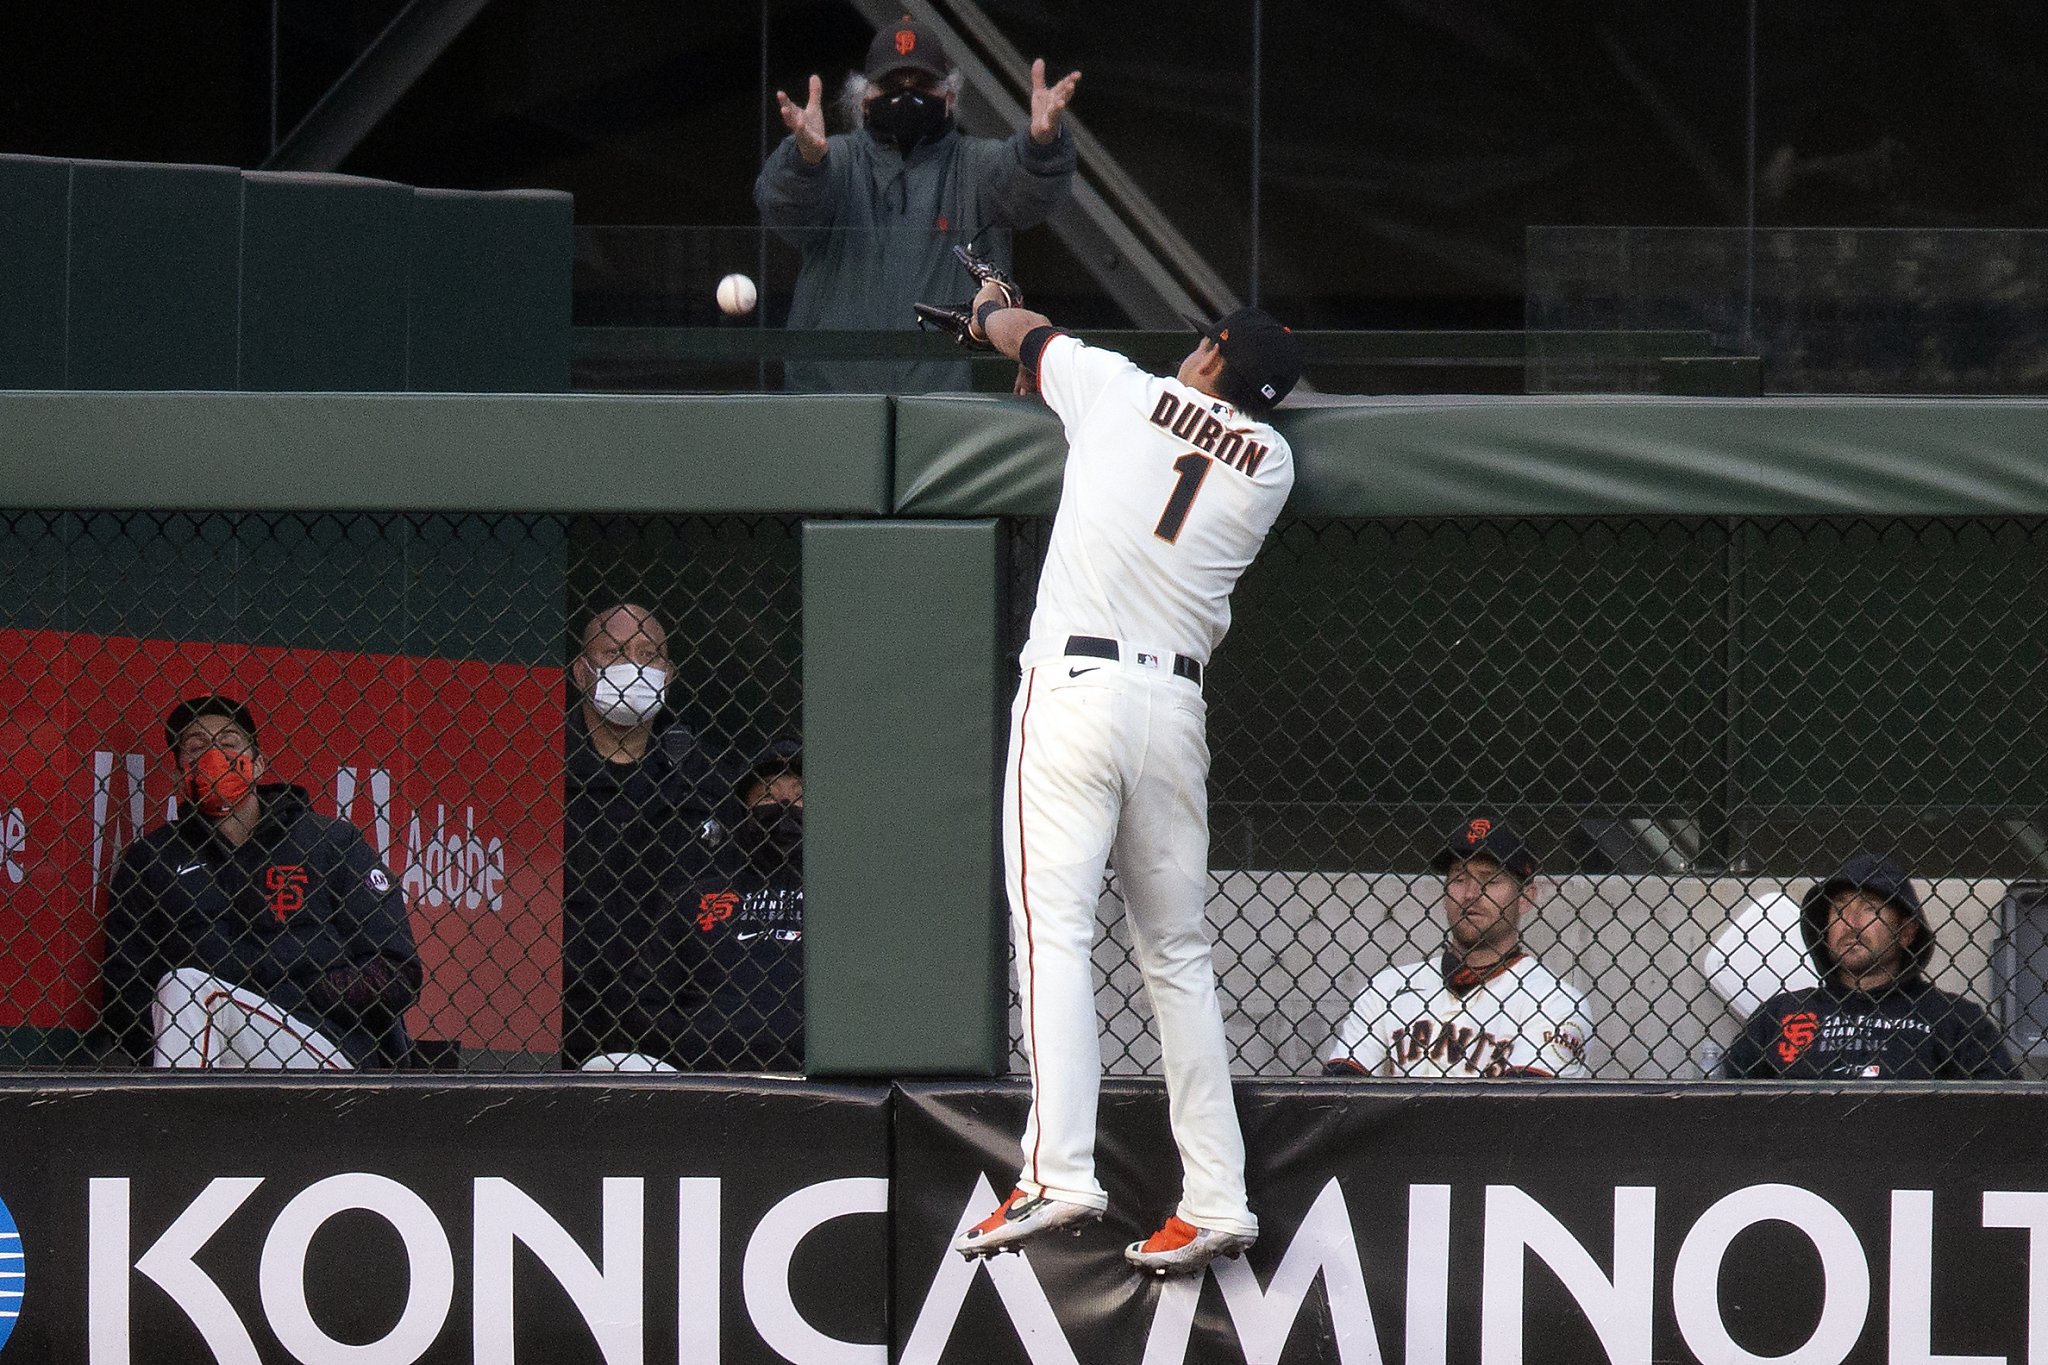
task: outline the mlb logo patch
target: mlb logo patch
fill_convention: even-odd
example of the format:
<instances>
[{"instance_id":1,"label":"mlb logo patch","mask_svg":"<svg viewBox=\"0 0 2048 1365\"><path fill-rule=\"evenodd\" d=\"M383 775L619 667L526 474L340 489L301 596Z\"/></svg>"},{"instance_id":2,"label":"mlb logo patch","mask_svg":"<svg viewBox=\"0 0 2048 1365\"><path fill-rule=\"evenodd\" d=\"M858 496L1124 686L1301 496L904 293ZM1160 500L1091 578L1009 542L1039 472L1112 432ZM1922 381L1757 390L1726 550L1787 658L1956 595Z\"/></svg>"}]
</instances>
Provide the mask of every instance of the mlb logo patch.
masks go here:
<instances>
[{"instance_id":1,"label":"mlb logo patch","mask_svg":"<svg viewBox=\"0 0 2048 1365\"><path fill-rule=\"evenodd\" d=\"M1136 656L1137 663L1142 667L1153 668L1159 667L1160 661L1158 655L1139 651Z\"/></svg>"}]
</instances>

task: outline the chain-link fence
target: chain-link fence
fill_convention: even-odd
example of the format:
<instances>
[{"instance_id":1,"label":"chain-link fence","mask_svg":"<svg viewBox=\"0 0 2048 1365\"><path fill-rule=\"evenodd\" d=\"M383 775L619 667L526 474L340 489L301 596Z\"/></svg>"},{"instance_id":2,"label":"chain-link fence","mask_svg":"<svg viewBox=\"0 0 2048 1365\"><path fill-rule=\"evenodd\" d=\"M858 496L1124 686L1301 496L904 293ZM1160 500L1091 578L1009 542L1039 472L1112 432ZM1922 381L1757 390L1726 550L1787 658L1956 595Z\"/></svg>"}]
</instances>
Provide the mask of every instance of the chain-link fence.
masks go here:
<instances>
[{"instance_id":1,"label":"chain-link fence","mask_svg":"<svg viewBox=\"0 0 2048 1365\"><path fill-rule=\"evenodd\" d=\"M1236 593L1236 626L1211 670L1213 920L1235 1059L1244 1073L1545 1071L1633 1079L1694 1077L1762 1049L1809 1070L1877 1029L1939 1074L2031 1066L2048 1020L2048 871L2047 522L2012 519L1622 519L1285 521ZM115 1066L201 1059L262 1065L797 1070L802 1063L798 519L19 512L2 516L0 883L11 925L0 961L0 1041L8 1065ZM1106 1061L1120 1072L1157 1062L1112 879L1099 952ZM1012 522L1009 640L1020 646L1047 523ZM1849 878L1869 896L1807 894L1864 851L1891 859L1908 881L1866 866ZM1857 953L1881 959L1847 1005L1831 996ZM1517 1029L1544 1055L1523 1065L1496 1049Z\"/></svg>"},{"instance_id":2,"label":"chain-link fence","mask_svg":"<svg viewBox=\"0 0 2048 1365\"><path fill-rule=\"evenodd\" d=\"M141 1065L798 1070L802 1055L800 636L796 519L17 512L0 516L0 674L8 699L0 730L0 837L10 929L0 957L0 1041L8 1064Z\"/></svg>"},{"instance_id":3,"label":"chain-link fence","mask_svg":"<svg viewBox=\"0 0 2048 1365\"><path fill-rule=\"evenodd\" d=\"M2048 689L2048 526L2034 520L1638 519L1283 521L1235 594L1233 629L1208 673L1214 930L1228 1032L1239 1073L1463 1075L1506 1069L1624 1079L1686 1079L1733 1069L1815 1076L1856 1055L1860 1074L1990 1074L2027 1065L2042 1041L2048 858ZM1122 1074L1156 1069L1157 1048L1113 875L1102 902L1098 962L1105 1065ZM1923 903L1920 924L1842 939L1832 922L1859 913L1850 895L1800 902L1864 851L1895 862ZM1009 642L1019 648L1049 522L1014 525ZM1891 990L1860 974L1861 995L1841 988L1855 955L1897 946ZM1514 865L1518 843L1535 864L1488 887L1450 886L1446 871ZM1850 874L1888 906L1906 894L1864 866ZM1917 966L1939 995L1911 987Z\"/></svg>"}]
</instances>

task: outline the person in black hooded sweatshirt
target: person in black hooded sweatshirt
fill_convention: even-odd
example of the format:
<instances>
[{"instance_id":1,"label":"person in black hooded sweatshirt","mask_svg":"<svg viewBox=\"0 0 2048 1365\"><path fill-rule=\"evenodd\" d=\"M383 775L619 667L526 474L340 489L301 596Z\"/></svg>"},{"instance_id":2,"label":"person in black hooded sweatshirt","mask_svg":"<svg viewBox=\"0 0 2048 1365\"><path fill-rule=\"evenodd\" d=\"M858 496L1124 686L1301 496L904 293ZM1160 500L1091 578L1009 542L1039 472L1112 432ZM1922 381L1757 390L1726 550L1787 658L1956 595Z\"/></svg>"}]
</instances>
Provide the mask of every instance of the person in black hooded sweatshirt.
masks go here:
<instances>
[{"instance_id":1,"label":"person in black hooded sweatshirt","mask_svg":"<svg viewBox=\"0 0 2048 1365\"><path fill-rule=\"evenodd\" d=\"M126 848L112 878L103 969L102 1028L114 1054L159 1067L340 1070L404 1064L410 1051L403 1018L422 985L422 969L410 928L404 893L370 841L349 821L315 812L302 786L271 782L252 709L240 699L214 694L186 699L167 715L163 732L177 776L182 814Z\"/></svg>"},{"instance_id":2,"label":"person in black hooded sweatshirt","mask_svg":"<svg viewBox=\"0 0 2048 1365\"><path fill-rule=\"evenodd\" d=\"M732 821L732 772L722 753L681 720L669 703L674 678L666 629L646 606L617 602L589 616L569 675L574 688L567 723L564 815L562 1061L566 1069L614 1070L652 1047L647 1009L651 991L678 992L681 1002L697 998L686 963L661 959L653 947L661 927L692 900L697 880L717 865Z\"/></svg>"},{"instance_id":3,"label":"person in black hooded sweatshirt","mask_svg":"<svg viewBox=\"0 0 2048 1365\"><path fill-rule=\"evenodd\" d=\"M1802 927L1821 985L1772 997L1758 1010L1724 1058L1724 1076L1733 1079L2013 1079L2019 1073L1994 1024L1979 1005L1935 988L1925 977L1934 941L1915 888L1898 864L1866 852L1850 858L1836 874L1810 888L1802 901Z\"/></svg>"},{"instance_id":4,"label":"person in black hooded sweatshirt","mask_svg":"<svg viewBox=\"0 0 2048 1365\"><path fill-rule=\"evenodd\" d=\"M659 1028L667 1060L683 1070L790 1072L803 1068L803 914L802 849L804 801L802 755L799 741L785 738L769 746L739 779L735 792L741 811L718 869L700 879L689 902L665 928L682 940L663 952L688 968L694 990L671 992Z\"/></svg>"}]
</instances>

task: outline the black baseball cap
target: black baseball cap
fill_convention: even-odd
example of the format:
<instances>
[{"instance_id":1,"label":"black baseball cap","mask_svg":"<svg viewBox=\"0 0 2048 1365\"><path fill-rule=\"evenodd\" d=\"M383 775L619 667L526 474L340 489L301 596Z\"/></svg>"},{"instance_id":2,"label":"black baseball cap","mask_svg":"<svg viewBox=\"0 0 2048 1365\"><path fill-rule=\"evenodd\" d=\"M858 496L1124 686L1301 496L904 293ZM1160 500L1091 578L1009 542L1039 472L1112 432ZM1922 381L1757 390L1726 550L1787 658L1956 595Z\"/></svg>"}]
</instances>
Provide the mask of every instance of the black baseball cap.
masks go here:
<instances>
[{"instance_id":1,"label":"black baseball cap","mask_svg":"<svg viewBox=\"0 0 2048 1365\"><path fill-rule=\"evenodd\" d=\"M210 694L184 699L165 716L164 727L167 748L176 749L182 734L195 720L209 716L219 716L228 719L247 734L253 744L258 744L258 734L252 711L245 702L220 694Z\"/></svg>"},{"instance_id":2,"label":"black baseball cap","mask_svg":"<svg viewBox=\"0 0 2048 1365\"><path fill-rule=\"evenodd\" d=\"M953 71L942 44L930 29L906 16L878 32L867 53L865 75L871 82L898 70L917 69L942 79Z\"/></svg>"},{"instance_id":3,"label":"black baseball cap","mask_svg":"<svg viewBox=\"0 0 2048 1365\"><path fill-rule=\"evenodd\" d=\"M1498 818L1477 814L1464 822L1447 837L1445 846L1437 855L1431 866L1439 873L1448 872L1454 863L1481 856L1490 858L1511 874L1524 881L1535 874L1537 865L1533 855L1518 835Z\"/></svg>"},{"instance_id":4,"label":"black baseball cap","mask_svg":"<svg viewBox=\"0 0 2048 1365\"><path fill-rule=\"evenodd\" d=\"M1290 330L1262 309L1244 306L1209 324L1190 317L1188 321L1196 331L1216 344L1226 362L1222 396L1239 407L1260 411L1276 406L1294 388L1302 373L1302 350L1300 341Z\"/></svg>"}]
</instances>

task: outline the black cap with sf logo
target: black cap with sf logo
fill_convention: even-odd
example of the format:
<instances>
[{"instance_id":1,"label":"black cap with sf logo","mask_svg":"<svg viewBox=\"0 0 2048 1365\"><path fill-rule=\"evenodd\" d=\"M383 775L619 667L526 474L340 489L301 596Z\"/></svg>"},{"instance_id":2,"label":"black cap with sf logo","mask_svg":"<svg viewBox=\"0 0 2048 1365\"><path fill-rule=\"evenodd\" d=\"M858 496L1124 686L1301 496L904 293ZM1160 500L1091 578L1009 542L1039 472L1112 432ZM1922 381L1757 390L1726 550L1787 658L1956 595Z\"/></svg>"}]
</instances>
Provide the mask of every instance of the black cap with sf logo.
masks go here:
<instances>
[{"instance_id":1,"label":"black cap with sf logo","mask_svg":"<svg viewBox=\"0 0 2048 1365\"><path fill-rule=\"evenodd\" d=\"M1226 363L1221 396L1240 407L1259 415L1280 403L1300 380L1303 360L1300 340L1286 327L1260 308L1240 308L1211 324L1189 317L1190 326L1216 344Z\"/></svg>"},{"instance_id":2,"label":"black cap with sf logo","mask_svg":"<svg viewBox=\"0 0 2048 1365\"><path fill-rule=\"evenodd\" d=\"M1490 858L1514 876L1525 881L1536 872L1537 865L1533 855L1518 835L1499 819L1479 814L1467 820L1448 836L1446 844L1432 863L1437 872L1446 872L1454 863L1481 856Z\"/></svg>"},{"instance_id":3,"label":"black cap with sf logo","mask_svg":"<svg viewBox=\"0 0 2048 1365\"><path fill-rule=\"evenodd\" d=\"M906 69L915 69L943 79L952 70L940 40L926 27L905 16L896 23L886 26L878 32L868 51L864 73L870 81L876 81L893 72Z\"/></svg>"}]
</instances>

